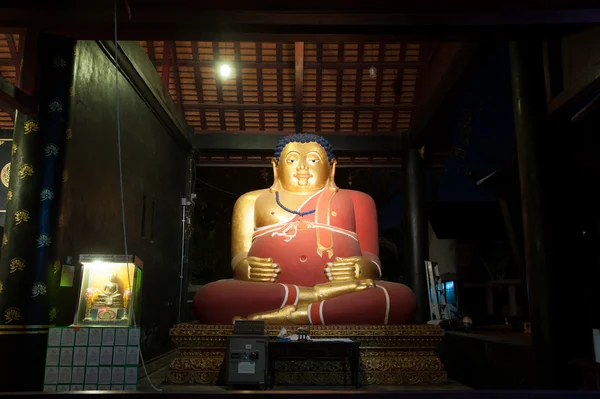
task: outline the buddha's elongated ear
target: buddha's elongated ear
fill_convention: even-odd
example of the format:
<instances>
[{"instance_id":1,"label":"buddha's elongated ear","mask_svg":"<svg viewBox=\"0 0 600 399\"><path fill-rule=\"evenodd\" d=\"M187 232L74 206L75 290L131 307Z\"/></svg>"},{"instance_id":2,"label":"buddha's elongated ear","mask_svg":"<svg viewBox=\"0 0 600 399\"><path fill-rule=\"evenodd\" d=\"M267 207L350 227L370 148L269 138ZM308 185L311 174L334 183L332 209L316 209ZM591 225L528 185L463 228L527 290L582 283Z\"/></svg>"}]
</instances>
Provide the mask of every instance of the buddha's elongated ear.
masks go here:
<instances>
[{"instance_id":1,"label":"buddha's elongated ear","mask_svg":"<svg viewBox=\"0 0 600 399\"><path fill-rule=\"evenodd\" d=\"M335 173L337 162L338 161L334 158L331 163L330 177L329 180L329 188L334 191L337 192L339 189L336 184L335 181Z\"/></svg>"},{"instance_id":2,"label":"buddha's elongated ear","mask_svg":"<svg viewBox=\"0 0 600 399\"><path fill-rule=\"evenodd\" d=\"M273 157L271 161L271 162L273 169L273 174L275 179L279 178L278 177L277 162L276 158Z\"/></svg>"},{"instance_id":3,"label":"buddha's elongated ear","mask_svg":"<svg viewBox=\"0 0 600 399\"><path fill-rule=\"evenodd\" d=\"M336 167L337 163L337 161L334 157L331 163L331 167L330 178L333 180L335 176Z\"/></svg>"},{"instance_id":4,"label":"buddha's elongated ear","mask_svg":"<svg viewBox=\"0 0 600 399\"><path fill-rule=\"evenodd\" d=\"M274 180L272 185L269 190L273 193L279 191L279 181L278 176L277 163L276 158L272 158L271 162L273 169Z\"/></svg>"}]
</instances>

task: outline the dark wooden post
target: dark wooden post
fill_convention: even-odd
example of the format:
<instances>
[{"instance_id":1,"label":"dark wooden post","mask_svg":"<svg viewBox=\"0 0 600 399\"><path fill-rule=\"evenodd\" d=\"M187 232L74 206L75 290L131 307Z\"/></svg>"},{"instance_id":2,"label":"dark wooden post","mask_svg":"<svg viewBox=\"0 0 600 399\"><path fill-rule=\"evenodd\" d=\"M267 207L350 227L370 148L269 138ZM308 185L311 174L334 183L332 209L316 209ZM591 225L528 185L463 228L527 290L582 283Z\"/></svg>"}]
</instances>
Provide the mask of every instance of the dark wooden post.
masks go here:
<instances>
[{"instance_id":1,"label":"dark wooden post","mask_svg":"<svg viewBox=\"0 0 600 399\"><path fill-rule=\"evenodd\" d=\"M544 202L544 188L542 177L541 154L546 115L546 105L542 50L541 41L531 41L510 42L510 56L514 114L521 192L524 232L524 241L533 347L536 363L536 384L538 388L554 388L558 382L556 355L555 345L559 344L553 310L552 276L549 253L550 249L546 224L546 210Z\"/></svg>"},{"instance_id":2,"label":"dark wooden post","mask_svg":"<svg viewBox=\"0 0 600 399\"><path fill-rule=\"evenodd\" d=\"M30 116L18 111L15 124L5 226L0 261L0 368L4 371L0 377L0 385L4 391L40 390L43 383L43 374L48 327L55 323L57 311L53 304L60 279L60 261L52 260L53 234L57 224L56 212L61 178L61 162L66 131L74 52L72 40L53 36L39 36L35 33L28 33L25 49L21 78L28 81L23 84L36 99L36 113Z\"/></svg>"},{"instance_id":3,"label":"dark wooden post","mask_svg":"<svg viewBox=\"0 0 600 399\"><path fill-rule=\"evenodd\" d=\"M424 162L420 155L420 150L410 147L409 136L406 132L403 138L402 161L402 168L404 199L403 210L404 218L405 261L407 277L407 284L415 293L418 303L418 309L413 321L417 323L425 323L430 320L429 299L426 276L425 262L428 258L429 245L428 240L428 221L426 213L425 182L425 175Z\"/></svg>"}]
</instances>

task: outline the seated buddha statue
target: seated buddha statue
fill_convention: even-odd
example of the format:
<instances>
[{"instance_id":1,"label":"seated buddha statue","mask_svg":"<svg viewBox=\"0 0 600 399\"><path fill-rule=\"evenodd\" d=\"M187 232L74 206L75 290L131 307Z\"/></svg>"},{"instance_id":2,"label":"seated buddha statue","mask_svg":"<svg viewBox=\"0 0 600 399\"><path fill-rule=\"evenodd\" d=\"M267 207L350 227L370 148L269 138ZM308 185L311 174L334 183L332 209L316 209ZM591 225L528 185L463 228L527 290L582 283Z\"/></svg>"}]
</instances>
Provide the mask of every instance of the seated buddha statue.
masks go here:
<instances>
[{"instance_id":1,"label":"seated buddha statue","mask_svg":"<svg viewBox=\"0 0 600 399\"><path fill-rule=\"evenodd\" d=\"M119 280L116 274L113 273L110 278L108 282L106 283L102 292L98 294L98 298L95 304L97 308L98 307L104 306L119 307L123 307L123 302L122 295L120 291Z\"/></svg>"},{"instance_id":2,"label":"seated buddha statue","mask_svg":"<svg viewBox=\"0 0 600 399\"><path fill-rule=\"evenodd\" d=\"M403 284L381 281L381 266L379 258L377 213L373 198L361 192L339 189L334 182L336 163L331 145L322 137L310 134L295 134L286 137L277 145L273 161L274 183L270 188L249 192L239 198L234 207L232 221L232 261L233 279L216 281L202 287L195 296L193 306L199 322L205 324L231 324L237 319L260 320L272 325L358 325L407 324L416 309L416 298L412 291Z\"/></svg>"}]
</instances>

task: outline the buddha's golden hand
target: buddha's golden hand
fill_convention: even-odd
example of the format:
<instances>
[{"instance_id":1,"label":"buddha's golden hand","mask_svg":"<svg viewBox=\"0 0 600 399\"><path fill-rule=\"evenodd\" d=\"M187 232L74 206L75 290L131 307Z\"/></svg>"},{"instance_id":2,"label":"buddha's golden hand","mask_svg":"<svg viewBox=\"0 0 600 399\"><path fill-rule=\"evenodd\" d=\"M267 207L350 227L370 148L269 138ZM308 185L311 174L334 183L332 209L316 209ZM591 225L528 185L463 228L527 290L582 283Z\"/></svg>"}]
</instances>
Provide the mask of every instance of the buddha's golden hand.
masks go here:
<instances>
[{"instance_id":1,"label":"buddha's golden hand","mask_svg":"<svg viewBox=\"0 0 600 399\"><path fill-rule=\"evenodd\" d=\"M340 257L335 258L334 262L327 262L324 272L328 280L334 282L340 281L374 279L376 280L380 278L379 270L376 264L367 258L360 256L353 256L355 257L339 258Z\"/></svg>"},{"instance_id":2,"label":"buddha's golden hand","mask_svg":"<svg viewBox=\"0 0 600 399\"><path fill-rule=\"evenodd\" d=\"M237 263L234 270L234 278L238 280L257 282L275 282L281 271L281 267L270 258L262 258L249 256Z\"/></svg>"}]
</instances>

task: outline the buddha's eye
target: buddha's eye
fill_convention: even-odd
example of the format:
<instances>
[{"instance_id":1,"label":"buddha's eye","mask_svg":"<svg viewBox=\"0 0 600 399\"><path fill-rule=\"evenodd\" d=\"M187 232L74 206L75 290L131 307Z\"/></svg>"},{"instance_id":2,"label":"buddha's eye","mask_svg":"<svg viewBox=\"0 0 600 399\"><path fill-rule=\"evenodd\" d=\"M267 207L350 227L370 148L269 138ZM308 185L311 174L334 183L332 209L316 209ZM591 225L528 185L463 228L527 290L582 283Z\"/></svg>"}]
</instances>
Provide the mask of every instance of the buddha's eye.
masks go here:
<instances>
[{"instance_id":1,"label":"buddha's eye","mask_svg":"<svg viewBox=\"0 0 600 399\"><path fill-rule=\"evenodd\" d=\"M314 164L318 162L320 160L316 159L310 159L309 162Z\"/></svg>"},{"instance_id":2,"label":"buddha's eye","mask_svg":"<svg viewBox=\"0 0 600 399\"><path fill-rule=\"evenodd\" d=\"M293 163L296 161L293 159L288 159L287 162L289 163Z\"/></svg>"}]
</instances>

